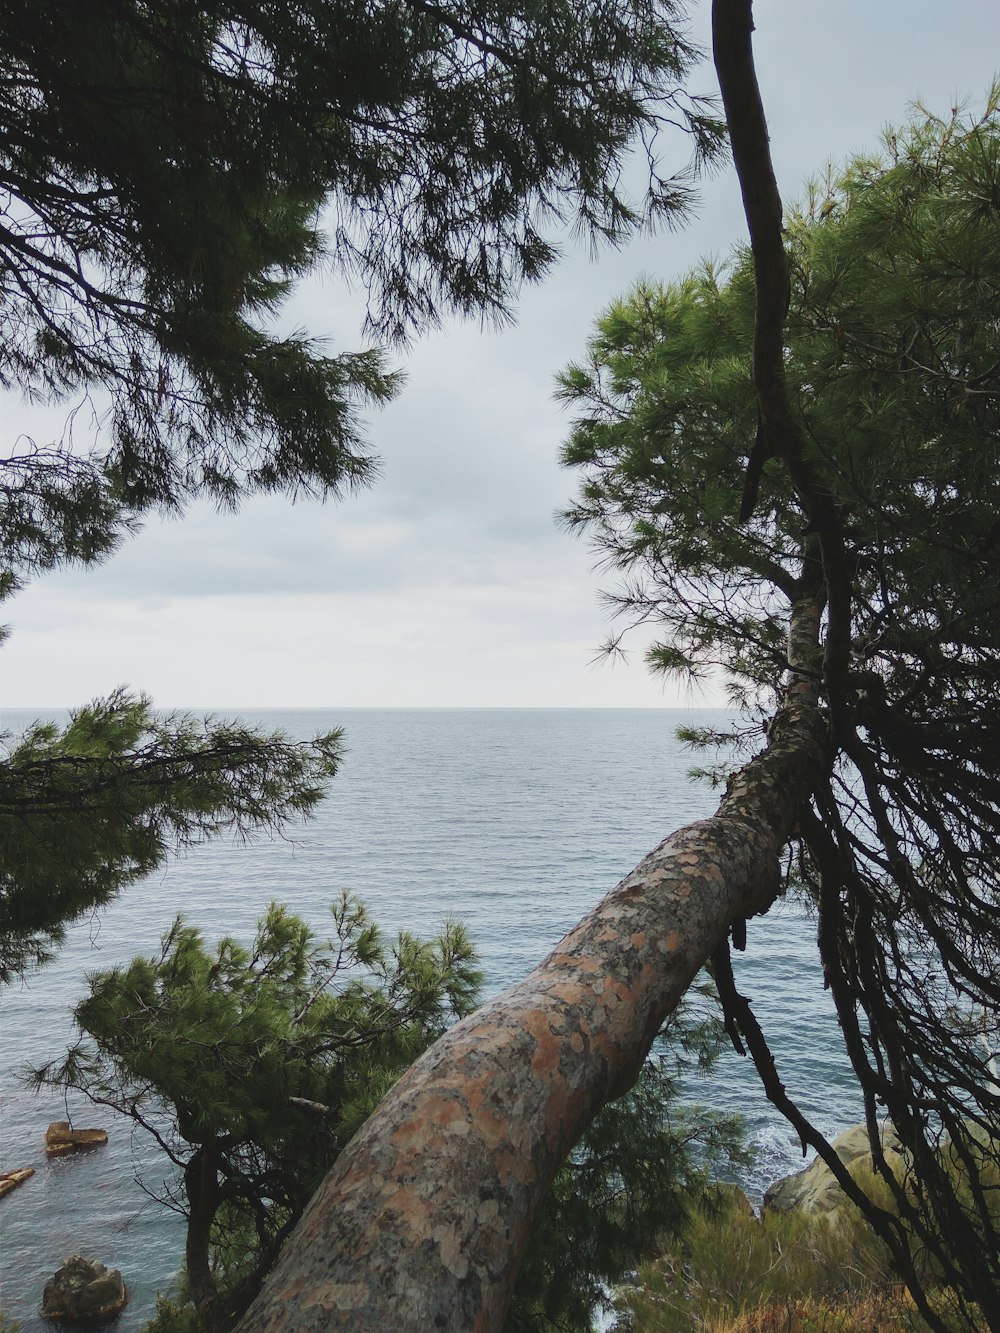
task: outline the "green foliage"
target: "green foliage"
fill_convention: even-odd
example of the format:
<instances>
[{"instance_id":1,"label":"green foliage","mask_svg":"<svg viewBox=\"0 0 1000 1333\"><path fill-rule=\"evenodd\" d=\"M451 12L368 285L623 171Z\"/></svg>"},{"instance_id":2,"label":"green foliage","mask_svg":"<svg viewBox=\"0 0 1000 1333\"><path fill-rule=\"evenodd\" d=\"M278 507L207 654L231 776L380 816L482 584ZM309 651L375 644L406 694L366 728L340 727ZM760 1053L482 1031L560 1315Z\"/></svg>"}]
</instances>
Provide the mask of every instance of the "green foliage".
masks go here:
<instances>
[{"instance_id":1,"label":"green foliage","mask_svg":"<svg viewBox=\"0 0 1000 1333\"><path fill-rule=\"evenodd\" d=\"M182 1174L183 1188L164 1199L189 1217L181 1296L161 1299L150 1333L212 1333L230 1326L250 1302L320 1179L396 1078L448 1023L472 1009L480 982L472 948L462 928L452 924L428 944L402 933L390 947L358 901L344 894L332 907L333 937L322 944L301 919L273 903L249 949L226 937L210 947L197 930L178 919L163 940L160 954L90 977L90 994L75 1010L81 1037L62 1062L37 1071L36 1082L80 1089L97 1104L113 1106L152 1133ZM519 1278L507 1326L511 1333L592 1329L593 1311L609 1308L608 1291L661 1239L685 1228L692 1202L706 1193L710 1171L747 1162L738 1119L681 1105L681 1078L713 1064L724 1035L716 1013L689 1004L675 1012L633 1089L601 1112L560 1174L539 1218Z\"/></svg>"},{"instance_id":2,"label":"green foliage","mask_svg":"<svg viewBox=\"0 0 1000 1333\"><path fill-rule=\"evenodd\" d=\"M828 1213L766 1212L758 1219L737 1200L722 1200L722 1206L698 1208L680 1244L663 1244L657 1257L640 1268L640 1285L618 1292L618 1309L635 1333L687 1333L705 1329L717 1333L870 1333L916 1331L927 1327L893 1269L889 1251L853 1204L847 1203ZM946 1330L986 1328L978 1312L958 1303L953 1292L939 1285L933 1260L926 1254L922 1257L923 1276L930 1293L930 1306ZM863 1165L851 1170L867 1196L898 1216L895 1195L887 1182Z\"/></svg>"},{"instance_id":3,"label":"green foliage","mask_svg":"<svg viewBox=\"0 0 1000 1333\"><path fill-rule=\"evenodd\" d=\"M556 254L542 225L570 220L611 239L623 237L646 217L682 212L691 180L659 174L657 140L662 129L683 123L699 164L720 152L723 128L708 106L681 89L697 54L684 38L675 0L578 4L571 0L479 0L473 5L293 3L278 6L53 0L31 7L0 0L0 271L0 390L66 407L65 429L57 440L20 439L0 462L0 601L41 571L105 559L153 507L179 513L198 495L232 508L256 492L329 497L370 480L375 466L363 439L361 412L392 397L401 382L378 349L336 353L300 333L279 332L275 316L301 279L325 266L368 294L367 334L402 340L452 311L500 319L508 314L520 280L539 278ZM106 902L120 887L158 864L168 847L229 828L275 827L308 808L333 766L333 742L321 737L310 752L234 727L151 720L146 704L117 695L80 713L66 735L36 729L0 766L0 830L11 845L0 868L0 981L43 959L65 921ZM622 164L640 139L650 155L649 193L636 202L621 192Z\"/></svg>"},{"instance_id":4,"label":"green foliage","mask_svg":"<svg viewBox=\"0 0 1000 1333\"><path fill-rule=\"evenodd\" d=\"M838 536L821 544L790 465L766 463L750 518L743 519L746 477L761 426L750 373L755 299L753 258L743 250L725 267L707 264L668 287L643 284L600 319L586 362L565 371L561 392L577 413L563 459L581 478L567 522L591 532L606 564L623 579L610 598L627 620L655 626L661 638L649 655L652 668L695 678L719 672L757 724L772 713L788 679L791 611L818 586L828 608L816 654L820 709L830 728L831 767L805 798L789 857L818 908L820 951L852 1063L872 1117L889 1113L916 1166L923 1190L897 1199L919 1244L930 1246L953 1288L1000 1322L998 1225L984 1189L958 1190L937 1155L945 1136L970 1160L980 1138L995 1165L1000 1137L1000 1092L988 1065L997 1043L1000 850L1000 607L994 575L1000 551L1000 95L996 88L979 117L920 115L910 128L887 134L881 156L856 158L819 184L785 222L791 289L783 363L798 457Z\"/></svg>"},{"instance_id":5,"label":"green foliage","mask_svg":"<svg viewBox=\"0 0 1000 1333\"><path fill-rule=\"evenodd\" d=\"M1000 186L998 109L995 95L980 121L928 119L887 139L887 158L855 160L825 186L835 208L820 218L819 186L786 223L793 285L786 374L808 438L841 505L856 569L857 636L871 639L865 661L889 688L911 655L967 653L973 682L980 650L996 636L996 609L982 579L997 540L997 330L990 313L1000 281L1000 217L991 202ZM736 683L763 691L776 684L785 662L784 619L801 570L803 517L784 471L771 466L752 522L738 522L743 476L758 424L749 374L755 299L751 256L744 250L726 267L708 264L666 288L644 283L601 318L587 364L570 367L561 378L562 395L579 413L564 452L564 463L581 471L580 495L566 519L590 531L609 562L626 574L622 609L648 613L666 634L651 656L657 670L699 674L721 665Z\"/></svg>"},{"instance_id":6,"label":"green foliage","mask_svg":"<svg viewBox=\"0 0 1000 1333\"><path fill-rule=\"evenodd\" d=\"M142 1333L205 1333L204 1326L193 1306L185 1299L159 1295L157 1300L155 1317L144 1326Z\"/></svg>"},{"instance_id":7,"label":"green foliage","mask_svg":"<svg viewBox=\"0 0 1000 1333\"><path fill-rule=\"evenodd\" d=\"M404 932L390 946L357 900L345 894L331 907L332 936L321 942L303 920L272 903L250 948L226 937L209 947L199 931L179 918L163 938L161 954L89 977L90 993L74 1012L82 1036L62 1060L35 1073L37 1083L77 1088L100 1105L111 1105L153 1134L183 1175L183 1197L175 1201L187 1213L186 1280L198 1311L209 1326L224 1328L246 1307L321 1177L394 1080L453 1020L472 1010L480 981L471 944L461 925L448 924L437 938L424 944Z\"/></svg>"},{"instance_id":8,"label":"green foliage","mask_svg":"<svg viewBox=\"0 0 1000 1333\"><path fill-rule=\"evenodd\" d=\"M278 830L308 815L321 797L325 781L335 772L340 752L338 731L304 745L233 723L208 720L203 723L185 715L155 716L147 699L120 691L73 713L66 727L37 723L8 747L0 767L0 984L42 960L61 939L66 922L111 900L120 890L161 866L172 850L227 832L243 837L256 830Z\"/></svg>"},{"instance_id":9,"label":"green foliage","mask_svg":"<svg viewBox=\"0 0 1000 1333\"><path fill-rule=\"evenodd\" d=\"M436 321L445 309L503 318L522 279L538 278L555 256L540 224L572 218L599 233L622 237L647 213L675 214L686 202L688 183L659 176L653 147L660 128L678 120L689 129L699 161L720 151L722 127L700 103L678 90L696 55L679 32L680 10L669 0L582 6L561 0L427 7L380 0L359 10L346 3L159 5L99 0L84 9L68 0L49 0L31 11L3 0L0 45L0 184L7 222L0 239L6 278L0 291L0 383L40 401L80 400L99 389L106 447L84 458L72 438L13 459L3 485L10 508L2 544L16 556L15 577L64 559L97 559L137 512L155 504L176 508L200 492L231 505L253 491L332 494L366 480L372 465L361 439L358 408L390 397L399 383L376 350L333 355L303 334L275 335L272 316L300 278L324 264L367 292L371 331L398 339ZM636 204L620 188L620 166L640 136L650 149L650 192Z\"/></svg>"}]
</instances>

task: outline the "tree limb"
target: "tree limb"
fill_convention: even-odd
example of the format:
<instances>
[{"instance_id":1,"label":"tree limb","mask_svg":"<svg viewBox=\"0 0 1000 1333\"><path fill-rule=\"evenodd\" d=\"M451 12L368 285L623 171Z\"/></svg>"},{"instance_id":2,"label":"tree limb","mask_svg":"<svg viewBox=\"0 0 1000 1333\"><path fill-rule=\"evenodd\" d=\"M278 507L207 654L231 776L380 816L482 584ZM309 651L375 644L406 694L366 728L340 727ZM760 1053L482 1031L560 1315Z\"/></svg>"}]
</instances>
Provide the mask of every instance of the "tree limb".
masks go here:
<instances>
[{"instance_id":1,"label":"tree limb","mask_svg":"<svg viewBox=\"0 0 1000 1333\"><path fill-rule=\"evenodd\" d=\"M434 1328L499 1333L533 1218L560 1164L600 1107L633 1084L657 1031L735 920L767 910L779 888L779 858L800 807L829 764L826 726L816 704L815 658L822 601L809 595L794 607L788 697L769 731L767 749L733 777L716 814L668 837L522 981L445 1034L397 1083L339 1158L289 1239L265 1288L240 1325L244 1333L302 1333L336 1330L421 1333Z\"/></svg>"}]
</instances>

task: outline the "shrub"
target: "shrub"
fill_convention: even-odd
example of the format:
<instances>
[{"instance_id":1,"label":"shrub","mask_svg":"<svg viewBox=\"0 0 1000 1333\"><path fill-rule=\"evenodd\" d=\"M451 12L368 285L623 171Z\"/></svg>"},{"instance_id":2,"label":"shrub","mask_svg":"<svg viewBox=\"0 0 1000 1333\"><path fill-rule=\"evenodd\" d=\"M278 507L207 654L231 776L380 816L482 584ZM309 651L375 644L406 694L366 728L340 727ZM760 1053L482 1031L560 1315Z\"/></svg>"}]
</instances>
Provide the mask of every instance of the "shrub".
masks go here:
<instances>
[{"instance_id":1,"label":"shrub","mask_svg":"<svg viewBox=\"0 0 1000 1333\"><path fill-rule=\"evenodd\" d=\"M685 1333L689 1330L728 1329L742 1333L812 1332L821 1328L833 1333L865 1325L815 1322L820 1312L831 1313L831 1307L859 1307L899 1289L885 1248L854 1209L816 1218L800 1213L770 1213L759 1219L734 1200L720 1196L712 1208L695 1211L683 1242L640 1269L641 1288L619 1294L619 1308L638 1333Z\"/></svg>"}]
</instances>

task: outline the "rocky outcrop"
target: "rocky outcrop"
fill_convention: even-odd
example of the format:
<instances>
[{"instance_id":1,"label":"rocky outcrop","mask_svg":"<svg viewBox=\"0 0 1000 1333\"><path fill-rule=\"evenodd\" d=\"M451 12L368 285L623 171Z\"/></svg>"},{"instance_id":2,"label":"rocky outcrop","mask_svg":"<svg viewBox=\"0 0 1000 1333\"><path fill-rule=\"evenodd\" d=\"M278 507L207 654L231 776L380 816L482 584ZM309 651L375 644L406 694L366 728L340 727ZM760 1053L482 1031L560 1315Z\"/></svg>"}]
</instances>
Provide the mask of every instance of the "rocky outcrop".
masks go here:
<instances>
[{"instance_id":1,"label":"rocky outcrop","mask_svg":"<svg viewBox=\"0 0 1000 1333\"><path fill-rule=\"evenodd\" d=\"M50 1156L67 1154L86 1149L90 1149L106 1145L108 1141L107 1131L100 1129L88 1129L74 1130L69 1121L58 1121L50 1123L45 1136L46 1153Z\"/></svg>"},{"instance_id":2,"label":"rocky outcrop","mask_svg":"<svg viewBox=\"0 0 1000 1333\"><path fill-rule=\"evenodd\" d=\"M763 1209L783 1212L796 1209L811 1214L829 1213L846 1202L846 1196L830 1169L818 1156L804 1170L775 1182L764 1192ZM832 1145L843 1163L853 1169L872 1168L872 1148L866 1125L861 1124L845 1131L832 1141ZM904 1162L899 1141L891 1125L885 1121L880 1132L882 1150L890 1166L902 1168Z\"/></svg>"},{"instance_id":3,"label":"rocky outcrop","mask_svg":"<svg viewBox=\"0 0 1000 1333\"><path fill-rule=\"evenodd\" d=\"M35 1174L35 1168L29 1167L0 1173L0 1199L15 1190L18 1186Z\"/></svg>"},{"instance_id":4,"label":"rocky outcrop","mask_svg":"<svg viewBox=\"0 0 1000 1333\"><path fill-rule=\"evenodd\" d=\"M103 1323L115 1318L127 1305L127 1289L119 1270L110 1270L101 1262L89 1260L78 1254L73 1254L45 1286L41 1313L44 1318L56 1321Z\"/></svg>"}]
</instances>

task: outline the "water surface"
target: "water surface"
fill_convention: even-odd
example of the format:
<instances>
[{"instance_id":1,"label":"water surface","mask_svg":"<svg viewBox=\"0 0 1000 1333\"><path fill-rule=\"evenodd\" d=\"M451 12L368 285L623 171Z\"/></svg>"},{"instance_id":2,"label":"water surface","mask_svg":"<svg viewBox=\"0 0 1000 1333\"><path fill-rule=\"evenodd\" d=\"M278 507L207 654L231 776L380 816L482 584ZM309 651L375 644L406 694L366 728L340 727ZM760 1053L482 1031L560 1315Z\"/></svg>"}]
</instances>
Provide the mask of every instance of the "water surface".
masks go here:
<instances>
[{"instance_id":1,"label":"water surface","mask_svg":"<svg viewBox=\"0 0 1000 1333\"><path fill-rule=\"evenodd\" d=\"M153 1312L156 1291L168 1288L180 1264L184 1225L144 1193L139 1180L156 1192L169 1175L167 1159L137 1131L76 1099L29 1094L8 1071L58 1056L72 1036L71 1008L84 993L86 973L154 950L177 911L212 937L228 932L248 939L269 900L280 899L322 930L329 902L345 888L361 896L384 929L432 934L447 915L464 920L477 944L490 996L524 975L643 855L675 828L712 812L718 795L685 777L695 758L673 736L679 723L721 724L720 712L664 710L415 710L242 713L245 719L304 738L343 724L349 753L316 819L283 839L240 845L227 839L195 849L124 894L110 909L76 925L56 961L25 984L0 994L3 1169L35 1165L39 1174L0 1204L3 1263L0 1289L6 1314L24 1320L26 1333L49 1327L36 1316L44 1282L74 1249L123 1270L132 1298L117 1333L137 1333ZM798 909L780 903L765 919L750 924L748 953L738 959L738 983L753 1000L778 1057L782 1078L822 1129L831 1133L860 1119L857 1095L839 1052L835 1023L820 980L811 924ZM730 1054L690 1092L702 1102L746 1114L758 1155L745 1183L752 1194L801 1163L794 1135L765 1100L747 1063ZM46 1162L41 1141L48 1121L65 1118L110 1129L112 1143L100 1152ZM34 716L6 710L3 727L15 731Z\"/></svg>"}]
</instances>

